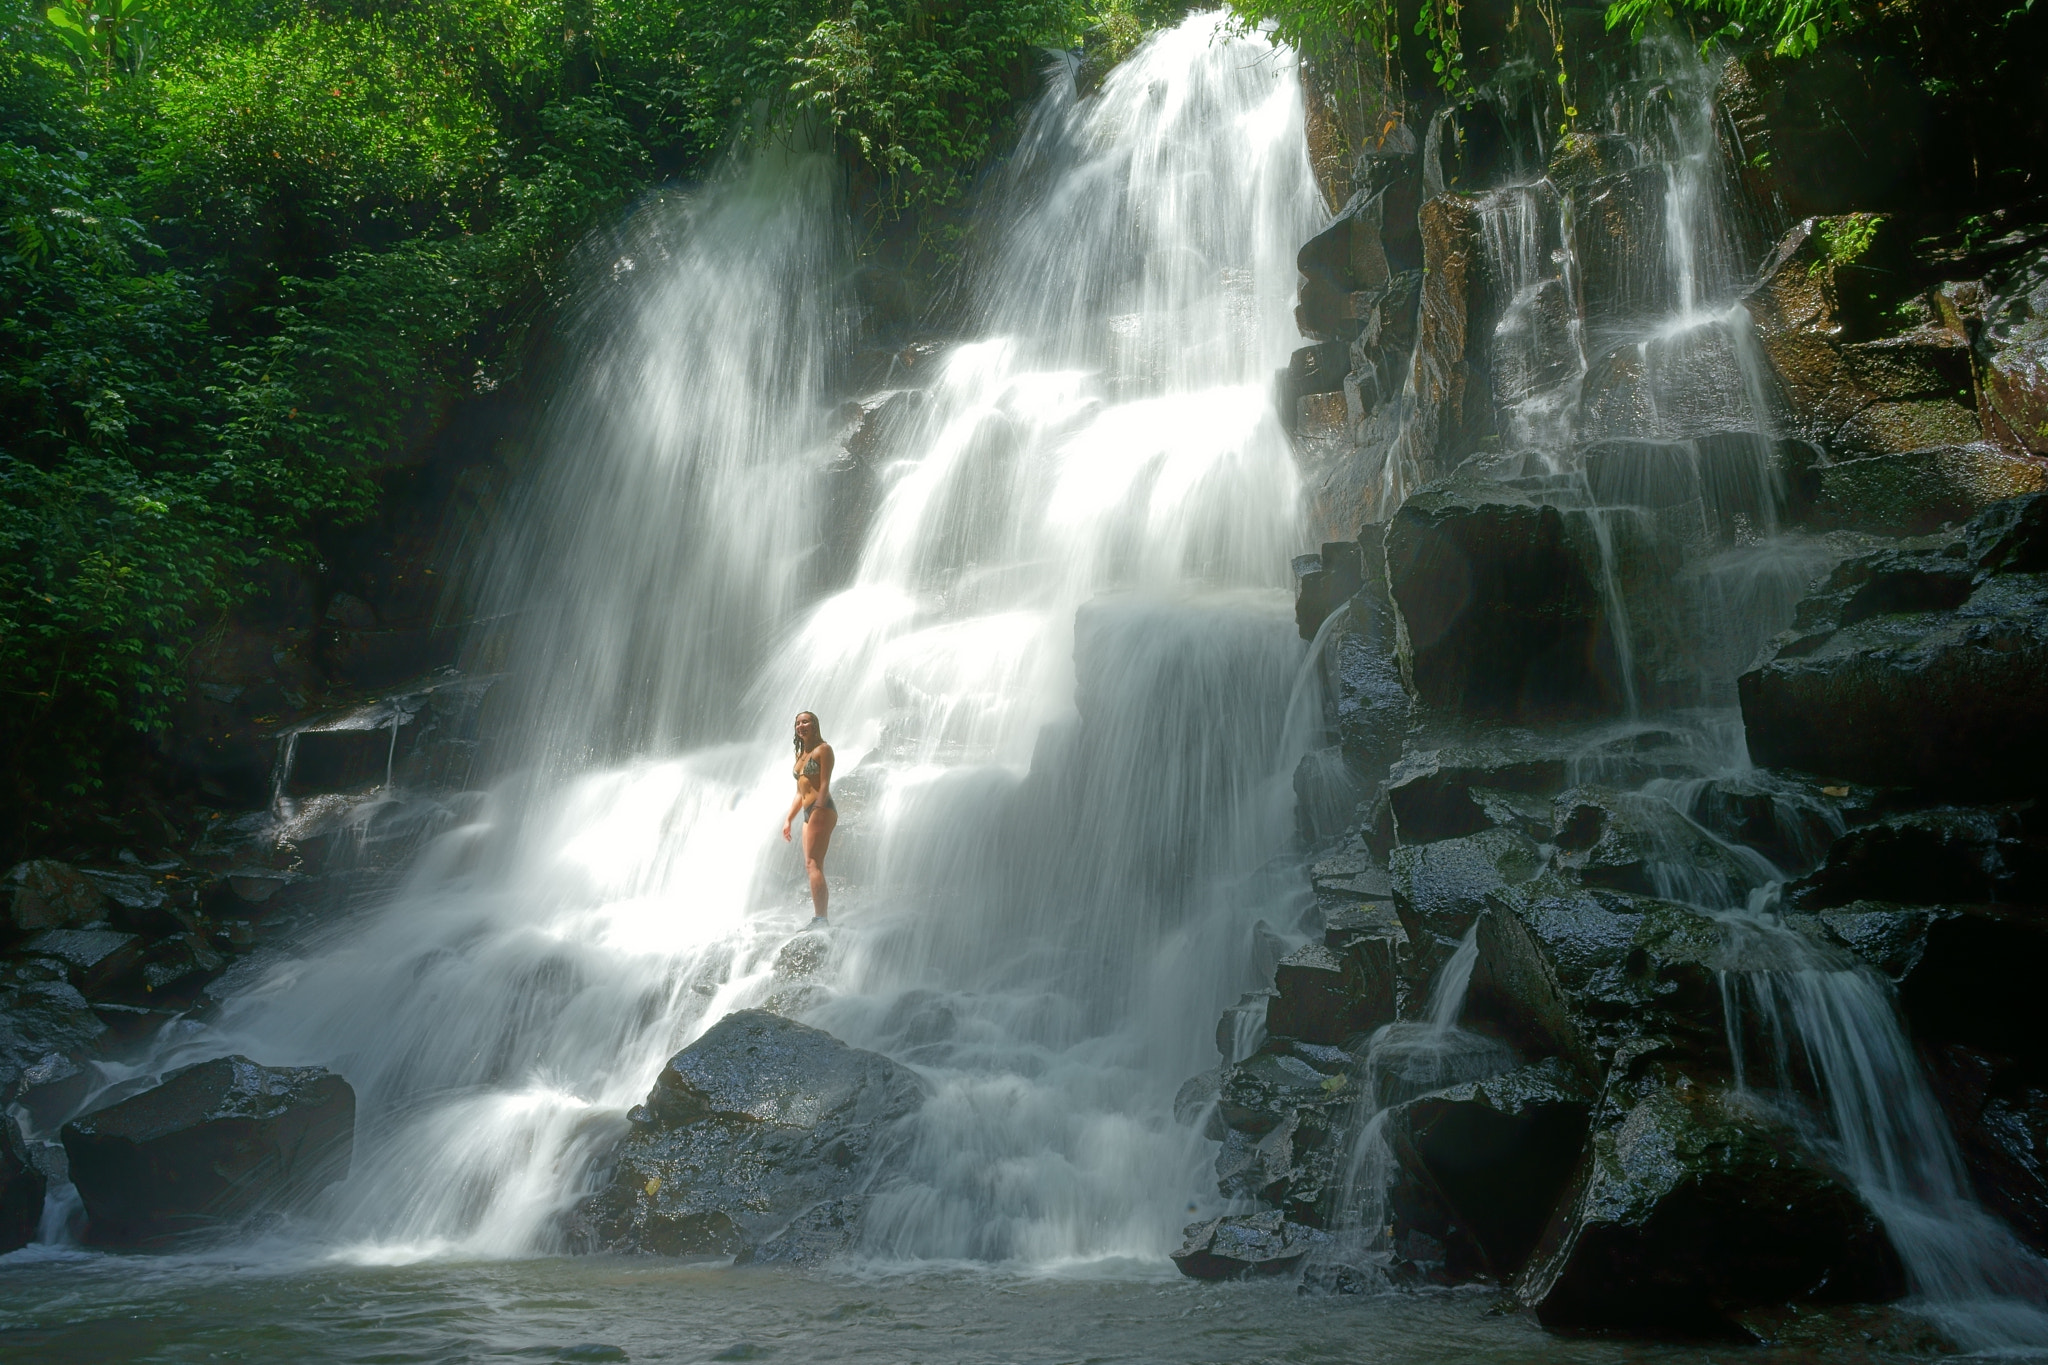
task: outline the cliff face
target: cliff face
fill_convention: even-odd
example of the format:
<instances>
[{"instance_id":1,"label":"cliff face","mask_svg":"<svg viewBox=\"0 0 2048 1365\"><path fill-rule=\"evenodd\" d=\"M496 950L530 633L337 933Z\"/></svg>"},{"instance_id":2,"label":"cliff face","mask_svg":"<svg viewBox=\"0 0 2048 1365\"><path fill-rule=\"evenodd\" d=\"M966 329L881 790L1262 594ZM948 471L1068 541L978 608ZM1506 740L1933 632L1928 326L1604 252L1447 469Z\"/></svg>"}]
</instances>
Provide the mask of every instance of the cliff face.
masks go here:
<instances>
[{"instance_id":1,"label":"cliff face","mask_svg":"<svg viewBox=\"0 0 2048 1365\"><path fill-rule=\"evenodd\" d=\"M1224 1068L1210 1080L1220 1188L1272 1212L1195 1226L1177 1258L1190 1275L1297 1266L1328 1288L1492 1277L1551 1324L1774 1335L1777 1304L2038 1293L2048 1186L2021 1156L2038 1142L2041 1051L2028 1033L1950 993L1994 970L1960 945L2031 963L2048 938L2030 862L2040 845L2041 518L2048 486L2037 391L2048 221L1956 179L1974 124L1942 113L1895 62L1846 48L1793 64L1581 32L1564 77L1581 111L1569 121L1504 42L1474 96L1448 102L1311 67L1312 146L1335 217L1299 251L1301 348L1277 384L1308 480L1318 554L1299 559L1301 636L1321 639L1330 697L1328 744L1296 774L1316 905L1267 997L1225 1016ZM1945 1200L1936 1250L1918 1214Z\"/></svg>"}]
</instances>

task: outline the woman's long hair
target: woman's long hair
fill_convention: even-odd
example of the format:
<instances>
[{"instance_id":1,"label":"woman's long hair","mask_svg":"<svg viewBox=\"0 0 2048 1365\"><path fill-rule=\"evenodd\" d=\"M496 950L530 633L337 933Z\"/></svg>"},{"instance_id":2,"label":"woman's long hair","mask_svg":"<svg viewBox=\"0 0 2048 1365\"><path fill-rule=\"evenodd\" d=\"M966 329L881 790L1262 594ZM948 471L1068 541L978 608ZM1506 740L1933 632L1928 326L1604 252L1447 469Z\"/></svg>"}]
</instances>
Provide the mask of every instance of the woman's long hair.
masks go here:
<instances>
[{"instance_id":1,"label":"woman's long hair","mask_svg":"<svg viewBox=\"0 0 2048 1365\"><path fill-rule=\"evenodd\" d=\"M814 712L804 711L797 714L794 720L799 721L807 716L811 718L818 731L818 740L820 744L824 743L821 724ZM795 756L800 759L805 751L805 747L800 736L795 733L793 728L792 740Z\"/></svg>"}]
</instances>

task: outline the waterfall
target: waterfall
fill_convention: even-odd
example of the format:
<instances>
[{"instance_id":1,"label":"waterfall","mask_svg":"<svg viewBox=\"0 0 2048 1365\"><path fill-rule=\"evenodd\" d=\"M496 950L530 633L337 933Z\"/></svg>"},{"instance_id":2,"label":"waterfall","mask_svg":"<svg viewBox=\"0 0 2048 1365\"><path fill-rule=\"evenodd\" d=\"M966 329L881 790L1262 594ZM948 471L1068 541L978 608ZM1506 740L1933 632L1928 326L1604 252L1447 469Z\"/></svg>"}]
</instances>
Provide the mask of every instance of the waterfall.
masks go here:
<instances>
[{"instance_id":1,"label":"waterfall","mask_svg":"<svg viewBox=\"0 0 2048 1365\"><path fill-rule=\"evenodd\" d=\"M1726 939L1723 998L1736 1087L1789 1122L1852 1183L1883 1222L1906 1267L1914 1302L1970 1349L2048 1343L2048 1269L1976 1203L1953 1137L1881 979L1783 923L1778 891L1824 852L1802 833L1805 867L1781 869L1758 851L1716 836L1698 817L1702 795L1714 781L1736 781L1777 800L1787 829L1844 828L1838 812L1787 809L1814 802L1749 766L1734 684L1832 559L1823 545L1784 526L1785 458L1772 376L1742 301L1770 235L1770 207L1747 202L1716 128L1715 79L1689 44L1652 36L1569 144L1509 149L1495 187L1467 194L1493 314L1483 359L1492 387L1498 443L1469 456L1454 477L1495 480L1580 520L1599 556L1600 590L1620 668L1628 731L1652 713L1694 775L1644 781L1603 756L1599 736L1570 766L1569 783L1632 788L1617 800L1652 851L1646 869L1655 894L1717 921ZM1382 1026L1360 1058L1362 1088L1348 1125L1349 1165L1321 1269L1340 1276L1384 1258L1388 1191L1400 1172L1384 1131L1392 1105L1512 1066L1512 1054L1456 1027L1476 948L1472 937L1437 973L1425 1019ZM1686 562L1671 584L1624 568L1627 557L1677 553ZM1433 123L1423 175L1433 173L1448 110ZM1403 489L1387 484L1389 518Z\"/></svg>"},{"instance_id":2,"label":"waterfall","mask_svg":"<svg viewBox=\"0 0 2048 1365\"><path fill-rule=\"evenodd\" d=\"M1326 216L1306 159L1301 88L1289 54L1200 14L1148 41L1084 100L1056 70L983 217L976 338L897 361L885 392L847 395L851 262L835 164L798 146L764 148L714 184L653 198L585 255L536 472L485 568L495 633L476 645L509 679L490 734L501 774L475 818L429 845L390 904L312 935L243 978L208 1025L179 1025L121 1087L199 1057L242 1051L267 1064L327 1064L353 1082L361 1114L352 1173L287 1230L300 1243L367 1261L560 1250L562 1218L667 1057L731 1010L764 1003L920 1068L933 1092L873 1200L868 1252L879 1259L1161 1263L1191 1200L1214 1202L1203 1139L1171 1121L1174 1089L1204 1064L1206 1024L1251 981L1246 949L1262 917L1291 927L1307 898L1274 859L1292 839L1290 771L1311 721L1287 708L1302 654L1284 587L1298 535L1298 483L1269 379L1290 353L1295 248ZM805 992L777 994L776 949L810 918L798 855L776 836L789 798L789 723L812 709L839 756L831 969ZM849 422L886 408L867 450L872 515L833 498L822 476Z\"/></svg>"}]
</instances>

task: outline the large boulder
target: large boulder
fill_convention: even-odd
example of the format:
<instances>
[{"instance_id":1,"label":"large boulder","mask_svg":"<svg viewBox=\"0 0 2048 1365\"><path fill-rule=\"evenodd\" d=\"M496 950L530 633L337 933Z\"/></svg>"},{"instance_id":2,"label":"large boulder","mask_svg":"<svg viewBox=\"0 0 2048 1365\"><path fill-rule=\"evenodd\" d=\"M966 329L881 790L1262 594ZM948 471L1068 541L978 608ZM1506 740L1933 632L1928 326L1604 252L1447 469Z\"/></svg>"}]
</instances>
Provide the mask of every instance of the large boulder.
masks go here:
<instances>
[{"instance_id":1,"label":"large boulder","mask_svg":"<svg viewBox=\"0 0 2048 1365\"><path fill-rule=\"evenodd\" d=\"M666 1064L644 1104L630 1113L632 1129L617 1151L612 1181L583 1210L590 1238L605 1249L676 1254L732 1255L767 1252L765 1259L819 1258L843 1251L856 1241L860 1224L859 1195L895 1124L923 1103L924 1087L915 1074L885 1057L851 1047L828 1034L763 1010L747 1010L728 1015Z\"/></svg>"},{"instance_id":2,"label":"large boulder","mask_svg":"<svg viewBox=\"0 0 2048 1365\"><path fill-rule=\"evenodd\" d=\"M1886 1301L1904 1294L1906 1276L1880 1221L1845 1179L1819 1162L1789 1129L1741 1095L1720 1089L1647 1078L1618 1096L1622 1112L1596 1129L1570 1189L1515 1285L1516 1296L1551 1327L1613 1327L1688 1332L1718 1331L1728 1311L1789 1300Z\"/></svg>"},{"instance_id":3,"label":"large boulder","mask_svg":"<svg viewBox=\"0 0 2048 1365\"><path fill-rule=\"evenodd\" d=\"M1866 899L1818 911L1808 932L1839 945L1895 982L1899 1007L1920 1046L1976 1193L1986 1206L2036 1249L2048 1249L2048 1051L2033 1003L2038 983L2048 971L2048 914L2033 906L1966 904L1908 905Z\"/></svg>"},{"instance_id":4,"label":"large boulder","mask_svg":"<svg viewBox=\"0 0 2048 1365\"><path fill-rule=\"evenodd\" d=\"M1405 1170L1426 1182L1477 1243L1494 1275L1509 1278L1528 1257L1579 1161L1593 1095L1582 1077L1562 1059L1554 1058L1428 1094L1396 1107L1386 1118L1387 1142Z\"/></svg>"},{"instance_id":5,"label":"large boulder","mask_svg":"<svg viewBox=\"0 0 2048 1365\"><path fill-rule=\"evenodd\" d=\"M1982 382L1986 427L2009 448L2048 455L2048 250L2039 246L1993 273L1984 281L1979 349L1984 359Z\"/></svg>"},{"instance_id":6,"label":"large boulder","mask_svg":"<svg viewBox=\"0 0 2048 1365\"><path fill-rule=\"evenodd\" d=\"M1289 1221L1279 1211L1227 1216L1188 1226L1182 1244L1171 1256L1183 1275L1197 1279L1222 1280L1282 1274L1297 1270L1310 1252L1328 1243L1327 1233Z\"/></svg>"},{"instance_id":7,"label":"large boulder","mask_svg":"<svg viewBox=\"0 0 2048 1365\"><path fill-rule=\"evenodd\" d=\"M107 1025L94 1013L85 997L66 979L65 964L51 959L31 958L12 965L0 980L0 1102L11 1102L22 1090L79 1076L82 1063L107 1032Z\"/></svg>"},{"instance_id":8,"label":"large boulder","mask_svg":"<svg viewBox=\"0 0 2048 1365\"><path fill-rule=\"evenodd\" d=\"M1984 800L2039 792L2048 747L2048 610L2048 493L1994 504L1972 520L1963 538L1876 551L1844 561L1800 607L1794 625L1738 683L1751 757L1760 765L1801 769L1836 781L1909 786Z\"/></svg>"},{"instance_id":9,"label":"large boulder","mask_svg":"<svg viewBox=\"0 0 2048 1365\"><path fill-rule=\"evenodd\" d=\"M1390 857L1394 904L1409 939L1421 951L1449 952L1487 908L1517 903L1519 890L1535 880L1544 869L1542 849L1527 837L1511 829L1495 827L1470 836L1399 848Z\"/></svg>"},{"instance_id":10,"label":"large boulder","mask_svg":"<svg viewBox=\"0 0 2048 1365\"><path fill-rule=\"evenodd\" d=\"M1687 907L1605 890L1544 885L1516 902L1489 907L1478 923L1474 964L1462 1018L1465 1026L1505 1041L1527 1058L1562 1056L1587 1078L1601 1077L1624 1048L1648 1049L1697 1076L1720 1077L1733 1072L1722 1008L1721 974L1727 963L1726 938L1716 921Z\"/></svg>"},{"instance_id":11,"label":"large boulder","mask_svg":"<svg viewBox=\"0 0 2048 1365\"><path fill-rule=\"evenodd\" d=\"M87 1213L86 1239L99 1245L161 1245L286 1207L347 1176L352 1152L356 1096L345 1080L321 1067L271 1068L231 1055L173 1071L157 1087L64 1124L61 1135L71 1174Z\"/></svg>"},{"instance_id":12,"label":"large boulder","mask_svg":"<svg viewBox=\"0 0 2048 1365\"><path fill-rule=\"evenodd\" d=\"M1272 1038L1257 1053L1224 1071L1218 1091L1215 1115L1223 1128L1215 1166L1219 1191L1227 1198L1257 1200L1281 1208L1290 1218L1308 1225L1321 1225L1342 1175L1336 1138L1356 1101L1352 1056L1337 1048Z\"/></svg>"},{"instance_id":13,"label":"large boulder","mask_svg":"<svg viewBox=\"0 0 2048 1365\"><path fill-rule=\"evenodd\" d=\"M1270 1036L1326 1046L1338 1046L1395 1019L1399 946L1406 938L1398 923L1371 925L1350 923L1337 943L1309 943L1281 960L1275 971L1275 996L1269 1001L1265 1023Z\"/></svg>"},{"instance_id":14,"label":"large boulder","mask_svg":"<svg viewBox=\"0 0 2048 1365\"><path fill-rule=\"evenodd\" d=\"M1864 900L1919 904L1986 902L2048 903L2048 838L2043 838L2042 819L2029 808L1936 807L1887 816L1845 832L1830 848L1822 865L1790 888L1791 898L1804 909L1825 909Z\"/></svg>"},{"instance_id":15,"label":"large boulder","mask_svg":"<svg viewBox=\"0 0 2048 1365\"><path fill-rule=\"evenodd\" d=\"M105 918L103 894L90 878L67 864L46 858L18 863L4 875L4 892L8 901L6 927L11 936L89 924Z\"/></svg>"},{"instance_id":16,"label":"large boulder","mask_svg":"<svg viewBox=\"0 0 2048 1365\"><path fill-rule=\"evenodd\" d=\"M1901 432L1888 450L1845 458L1814 469L1809 519L1814 525L1913 537L1934 532L1947 524L1960 524L1991 503L2048 489L2048 463L1974 440L1974 432L1929 428ZM1885 406L1887 420L1905 421L1910 404ZM1848 425L1870 419L1869 409Z\"/></svg>"},{"instance_id":17,"label":"large boulder","mask_svg":"<svg viewBox=\"0 0 2048 1365\"><path fill-rule=\"evenodd\" d=\"M1427 706L1470 715L1510 718L1619 711L1626 696L1602 589L1604 552L1589 513L1566 512L1521 490L1471 471L1416 493L1401 507L1386 532L1386 558L1391 598L1401 617L1401 668L1416 697Z\"/></svg>"},{"instance_id":18,"label":"large boulder","mask_svg":"<svg viewBox=\"0 0 2048 1365\"><path fill-rule=\"evenodd\" d=\"M46 1177L31 1158L19 1126L12 1116L0 1114L0 1253L13 1251L33 1241L39 1228L47 1185Z\"/></svg>"}]
</instances>

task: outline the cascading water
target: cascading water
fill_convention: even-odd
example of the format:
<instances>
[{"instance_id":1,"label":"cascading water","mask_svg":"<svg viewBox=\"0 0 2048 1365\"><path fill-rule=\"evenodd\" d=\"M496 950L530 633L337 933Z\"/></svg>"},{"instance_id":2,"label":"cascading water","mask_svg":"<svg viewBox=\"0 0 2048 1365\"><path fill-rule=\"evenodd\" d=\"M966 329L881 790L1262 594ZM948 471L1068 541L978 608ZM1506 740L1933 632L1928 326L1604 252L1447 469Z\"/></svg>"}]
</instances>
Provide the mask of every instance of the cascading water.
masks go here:
<instances>
[{"instance_id":1,"label":"cascading water","mask_svg":"<svg viewBox=\"0 0 2048 1365\"><path fill-rule=\"evenodd\" d=\"M870 453L875 508L864 526L814 491L834 433L832 357L845 351L847 258L827 160L792 150L764 153L723 185L642 208L618 236L570 336L577 362L550 415L546 465L490 569L514 701L500 711L497 749L515 768L472 822L431 845L390 907L301 945L117 1085L228 1050L342 1071L361 1097L354 1171L300 1219L299 1237L370 1260L548 1250L586 1172L669 1055L727 1012L769 998L774 949L808 917L792 852L775 837L788 797L788 717L813 709L840 756L832 966L821 990L777 1007L922 1068L933 1089L872 1201L867 1250L880 1258L1062 1263L1162 1256L1204 1180L1207 1144L1170 1120L1174 1088L1201 1065L1202 1021L1249 985L1244 949L1259 918L1300 911L1292 879L1259 871L1290 839L1288 702L1300 652L1282 582L1297 533L1297 481L1269 381L1289 350L1294 248L1324 216L1303 148L1300 86L1287 55L1201 15L1151 40L1083 101L1063 76L1034 112L994 216L998 244L981 279L983 338L952 348L926 391L869 400L901 405ZM849 585L821 599L816 545L849 534L859 548Z\"/></svg>"},{"instance_id":2,"label":"cascading water","mask_svg":"<svg viewBox=\"0 0 2048 1365\"><path fill-rule=\"evenodd\" d=\"M1738 1088L1764 1095L1854 1182L1900 1250L1917 1303L1969 1348L2048 1345L2048 1269L1977 1205L1947 1125L1880 980L1782 924L1777 889L1818 857L1810 838L1791 852L1807 865L1789 869L1709 831L1698 806L1713 782L1744 784L1777 803L1784 830L1841 829L1840 816L1750 770L1733 706L1735 677L1778 630L1828 556L1816 542L1779 529L1784 488L1768 370L1741 299L1761 252L1716 135L1713 79L1688 47L1652 39L1613 93L1598 133L1607 178L1561 186L1544 177L1484 193L1475 205L1499 317L1488 348L1502 450L1475 459L1489 474L1589 522L1607 574L1603 588L1632 715L1640 697L1677 741L1665 775L1620 798L1661 851L1648 867L1657 894L1719 920L1726 935L1724 999ZM1371 1250L1394 1167L1378 1130L1406 1067L1460 1081L1512 1062L1449 1045L1461 982L1440 981L1431 1007L1449 1017L1383 1027L1366 1052L1367 1090L1353 1128L1352 1179L1340 1214ZM1675 592L1629 593L1616 567L1620 543L1674 545L1689 558ZM1642 781L1596 745L1572 765L1572 783L1633 787ZM1711 867L1697 858L1703 842L1717 851Z\"/></svg>"}]
</instances>

